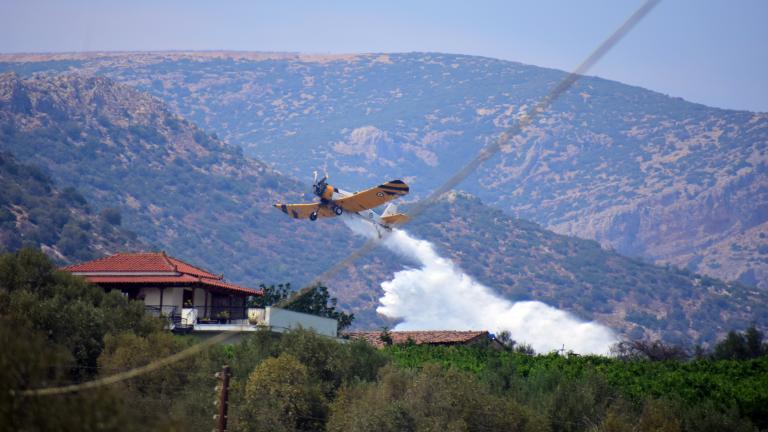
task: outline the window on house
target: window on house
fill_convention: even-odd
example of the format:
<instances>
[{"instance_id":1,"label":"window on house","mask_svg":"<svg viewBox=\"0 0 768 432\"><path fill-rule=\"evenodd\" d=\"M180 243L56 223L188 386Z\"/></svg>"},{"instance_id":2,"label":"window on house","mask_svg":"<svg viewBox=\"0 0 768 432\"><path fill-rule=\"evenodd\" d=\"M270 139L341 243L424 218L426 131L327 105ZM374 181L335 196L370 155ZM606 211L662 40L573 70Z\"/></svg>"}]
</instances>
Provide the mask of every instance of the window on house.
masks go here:
<instances>
[{"instance_id":1,"label":"window on house","mask_svg":"<svg viewBox=\"0 0 768 432\"><path fill-rule=\"evenodd\" d=\"M185 289L183 292L183 307L190 307L194 306L194 294L193 296L194 291L192 290Z\"/></svg>"}]
</instances>

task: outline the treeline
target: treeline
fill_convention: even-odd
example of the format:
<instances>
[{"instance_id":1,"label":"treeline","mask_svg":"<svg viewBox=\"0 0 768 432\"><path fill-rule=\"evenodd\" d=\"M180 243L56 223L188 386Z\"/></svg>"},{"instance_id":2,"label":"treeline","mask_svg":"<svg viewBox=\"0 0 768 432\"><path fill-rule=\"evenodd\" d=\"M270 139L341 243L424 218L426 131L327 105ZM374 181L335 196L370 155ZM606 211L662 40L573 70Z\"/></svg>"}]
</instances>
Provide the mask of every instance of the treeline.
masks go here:
<instances>
[{"instance_id":1,"label":"treeline","mask_svg":"<svg viewBox=\"0 0 768 432\"><path fill-rule=\"evenodd\" d=\"M495 344L468 347L400 345L377 350L361 341L341 342L301 330L282 335L259 331L235 344L218 345L173 364L113 385L56 396L24 396L22 390L83 382L143 366L200 342L195 336L175 336L162 329L160 322L144 315L141 303L128 301L117 293L107 293L66 273L58 272L43 254L29 249L0 257L0 387L0 430L209 431L214 427L216 373L225 364L231 365L229 430L236 431L427 431L724 431L753 431L768 428L768 358L764 354L748 360L717 360L708 355L694 360L651 360L635 354L617 358L553 354L533 355L526 349L500 348ZM733 333L746 342L752 338L744 333Z\"/></svg>"},{"instance_id":2,"label":"treeline","mask_svg":"<svg viewBox=\"0 0 768 432\"><path fill-rule=\"evenodd\" d=\"M716 360L709 356L691 360L650 360L642 357L624 358L551 354L531 355L511 350L494 350L481 347L405 346L390 346L386 351L393 363L404 369L416 368L426 364L437 364L445 368L465 371L485 383L494 393L503 394L541 414L549 421L551 430L595 430L600 431L629 430L683 430L695 431L746 430L766 429L768 423L768 355L746 360Z\"/></svg>"}]
</instances>

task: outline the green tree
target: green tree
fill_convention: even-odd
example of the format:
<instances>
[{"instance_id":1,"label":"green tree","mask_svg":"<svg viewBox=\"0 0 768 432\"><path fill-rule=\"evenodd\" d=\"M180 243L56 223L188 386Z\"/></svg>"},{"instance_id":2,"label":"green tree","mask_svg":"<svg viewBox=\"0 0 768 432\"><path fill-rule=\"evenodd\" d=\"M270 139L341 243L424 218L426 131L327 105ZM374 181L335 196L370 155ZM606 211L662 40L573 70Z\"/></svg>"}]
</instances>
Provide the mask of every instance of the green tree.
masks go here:
<instances>
[{"instance_id":1,"label":"green tree","mask_svg":"<svg viewBox=\"0 0 768 432\"><path fill-rule=\"evenodd\" d=\"M245 389L245 403L244 414L238 428L247 431L284 431L305 430L312 431L321 429L326 417L326 402L319 387L306 366L290 354L284 353L278 357L265 360L256 367L249 377Z\"/></svg>"},{"instance_id":2,"label":"green tree","mask_svg":"<svg viewBox=\"0 0 768 432\"><path fill-rule=\"evenodd\" d=\"M18 393L24 390L63 385L70 382L68 365L72 363L72 354L64 347L52 343L43 332L1 317L0 324L0 390L0 431L126 431L141 430L125 411L118 395L111 388L100 388L87 392L53 396L23 396Z\"/></svg>"},{"instance_id":3,"label":"green tree","mask_svg":"<svg viewBox=\"0 0 768 432\"><path fill-rule=\"evenodd\" d=\"M57 270L46 256L37 250L23 249L16 253L0 256L0 347L0 389L0 430L56 430L67 431L96 430L143 430L129 413L120 391L114 387L105 387L83 392L51 396L21 396L21 390L60 386L91 379L99 374L100 366L97 360L103 352L107 335L122 333L143 337L161 332L160 322L145 316L141 303L128 301L118 293L105 293L102 289L88 284L81 278Z\"/></svg>"},{"instance_id":4,"label":"green tree","mask_svg":"<svg viewBox=\"0 0 768 432\"><path fill-rule=\"evenodd\" d=\"M388 327L384 326L386 327L382 327L382 330L379 336L379 340L380 340L387 346L391 346L393 343L393 339L391 333L388 328Z\"/></svg>"},{"instance_id":5,"label":"green tree","mask_svg":"<svg viewBox=\"0 0 768 432\"><path fill-rule=\"evenodd\" d=\"M45 254L35 249L23 249L16 253L0 256L0 315L16 325L24 325L43 332L51 342L63 346L71 353L73 360L73 374L78 377L92 375L104 346L104 336L109 333L133 332L143 336L161 328L159 321L145 315L142 303L128 300L116 292L106 293L99 287L88 284L84 279L56 269Z\"/></svg>"},{"instance_id":6,"label":"green tree","mask_svg":"<svg viewBox=\"0 0 768 432\"><path fill-rule=\"evenodd\" d=\"M146 429L208 431L213 423L210 417L214 411L210 404L216 395L214 391L215 381L214 374L225 361L222 347L213 347L203 352L174 364L155 370L115 385L114 389L126 404L125 411L137 422L144 425ZM143 366L176 353L197 340L187 336L183 337L175 336L169 332L161 331L142 336L127 332L117 335L107 335L105 339L105 348L99 360L99 369L103 375L110 375Z\"/></svg>"},{"instance_id":7,"label":"green tree","mask_svg":"<svg viewBox=\"0 0 768 432\"><path fill-rule=\"evenodd\" d=\"M363 341L357 341L341 344L336 340L330 338L319 336L309 330L294 330L282 336L279 346L279 352L292 355L309 368L313 376L320 380L323 391L328 398L333 398L339 387L345 383L356 381L370 381L374 380L379 369L386 363L386 359L374 348Z\"/></svg>"},{"instance_id":8,"label":"green tree","mask_svg":"<svg viewBox=\"0 0 768 432\"><path fill-rule=\"evenodd\" d=\"M280 302L288 298L295 291L291 289L291 283L284 283L286 284L270 285L261 284L260 289L264 292L262 296L251 297L249 300L249 306L257 308L262 308L275 305Z\"/></svg>"},{"instance_id":9,"label":"green tree","mask_svg":"<svg viewBox=\"0 0 768 432\"><path fill-rule=\"evenodd\" d=\"M251 306L263 308L269 306L278 305L285 300L295 296L291 301L284 306L285 309L335 319L338 323L338 330L340 331L350 326L354 319L354 314L349 314L337 309L337 298L331 297L326 286L320 283L317 283L297 295L297 291L291 289L290 283L274 285L267 286L262 284L261 288L264 292L263 296L251 298L250 302Z\"/></svg>"},{"instance_id":10,"label":"green tree","mask_svg":"<svg viewBox=\"0 0 768 432\"><path fill-rule=\"evenodd\" d=\"M495 395L477 379L467 373L433 364L425 364L421 370L405 370L389 367L382 369L379 380L374 383L363 383L345 388L332 406L328 427L329 431L465 431L505 430L510 431L535 431L547 429L543 419L509 398Z\"/></svg>"},{"instance_id":11,"label":"green tree","mask_svg":"<svg viewBox=\"0 0 768 432\"><path fill-rule=\"evenodd\" d=\"M233 376L230 396L233 408L243 406L245 398L245 387L253 370L267 360L277 358L283 355L289 355L306 367L316 387L327 401L335 398L340 388L351 383L372 381L376 379L378 370L387 363L386 357L378 350L362 341L354 341L347 343L341 343L331 338L320 336L308 330L297 329L283 334L276 334L265 330L252 333L240 343L227 348L227 360L232 368ZM241 424L253 415L253 411L245 412L239 409L234 409L231 414L235 424Z\"/></svg>"},{"instance_id":12,"label":"green tree","mask_svg":"<svg viewBox=\"0 0 768 432\"><path fill-rule=\"evenodd\" d=\"M753 324L743 333L733 331L729 332L725 339L721 341L714 347L713 358L722 360L726 359L742 360L760 357L768 354L768 345L763 342L763 333L758 330Z\"/></svg>"}]
</instances>

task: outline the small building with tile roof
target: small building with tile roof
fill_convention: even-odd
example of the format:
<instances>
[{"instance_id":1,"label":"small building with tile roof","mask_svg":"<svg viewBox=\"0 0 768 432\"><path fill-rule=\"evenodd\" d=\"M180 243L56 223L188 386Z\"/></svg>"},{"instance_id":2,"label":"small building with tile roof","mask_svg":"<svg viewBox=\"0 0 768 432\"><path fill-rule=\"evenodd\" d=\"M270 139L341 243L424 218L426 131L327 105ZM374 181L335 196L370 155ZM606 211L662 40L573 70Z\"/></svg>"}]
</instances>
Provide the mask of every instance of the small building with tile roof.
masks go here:
<instances>
[{"instance_id":1,"label":"small building with tile roof","mask_svg":"<svg viewBox=\"0 0 768 432\"><path fill-rule=\"evenodd\" d=\"M114 255L66 267L63 269L75 275L83 276L90 282L98 285L107 290L118 290L131 299L142 299L149 313L181 319L183 311L194 310L195 321L227 322L247 321L247 297L264 295L262 291L226 282L222 274L216 274L168 255L164 252L143 252L141 253L118 253Z\"/></svg>"},{"instance_id":2,"label":"small building with tile roof","mask_svg":"<svg viewBox=\"0 0 768 432\"><path fill-rule=\"evenodd\" d=\"M350 339L361 339L378 348L382 348L387 345L401 345L411 343L418 345L473 345L487 342L497 345L501 348L501 344L487 331L391 331L387 332L392 342L385 342L384 331L362 331L346 332L342 335Z\"/></svg>"}]
</instances>

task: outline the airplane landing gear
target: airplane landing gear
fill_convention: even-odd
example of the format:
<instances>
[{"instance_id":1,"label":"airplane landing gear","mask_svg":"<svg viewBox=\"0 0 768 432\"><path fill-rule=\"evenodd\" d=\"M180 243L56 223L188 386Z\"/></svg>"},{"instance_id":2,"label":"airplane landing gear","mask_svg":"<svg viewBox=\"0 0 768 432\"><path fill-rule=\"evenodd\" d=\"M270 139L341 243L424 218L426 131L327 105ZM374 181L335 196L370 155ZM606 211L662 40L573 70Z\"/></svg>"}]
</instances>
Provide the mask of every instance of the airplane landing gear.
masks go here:
<instances>
[{"instance_id":1,"label":"airplane landing gear","mask_svg":"<svg viewBox=\"0 0 768 432\"><path fill-rule=\"evenodd\" d=\"M313 212L309 215L309 219L312 221L316 221L318 216L317 212Z\"/></svg>"},{"instance_id":2,"label":"airplane landing gear","mask_svg":"<svg viewBox=\"0 0 768 432\"><path fill-rule=\"evenodd\" d=\"M341 216L343 212L343 210L342 208L338 206L334 206L333 209L334 213L338 216Z\"/></svg>"}]
</instances>

